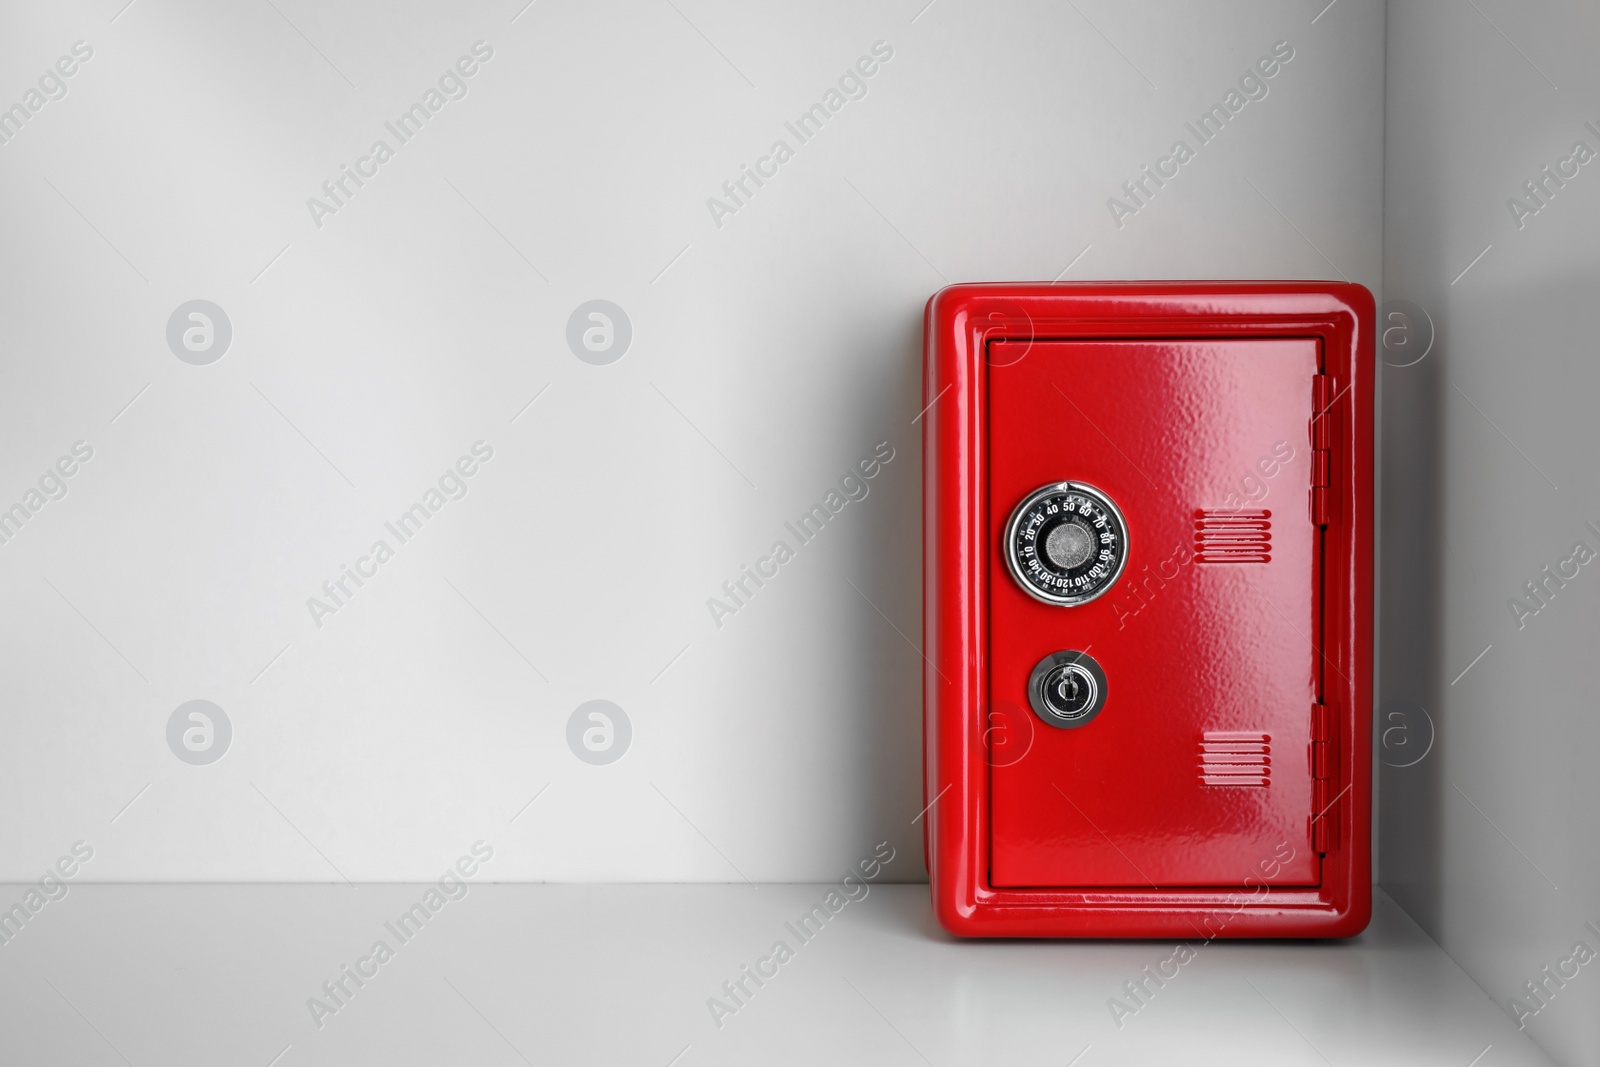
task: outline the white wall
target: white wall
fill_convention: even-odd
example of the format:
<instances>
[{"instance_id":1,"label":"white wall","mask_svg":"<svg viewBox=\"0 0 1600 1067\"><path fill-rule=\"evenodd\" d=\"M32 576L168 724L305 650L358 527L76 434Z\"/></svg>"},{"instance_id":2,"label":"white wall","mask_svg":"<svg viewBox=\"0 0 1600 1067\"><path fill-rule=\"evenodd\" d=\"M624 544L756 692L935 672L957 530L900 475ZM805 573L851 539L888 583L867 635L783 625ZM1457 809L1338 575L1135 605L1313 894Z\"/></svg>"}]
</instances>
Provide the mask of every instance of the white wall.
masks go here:
<instances>
[{"instance_id":1,"label":"white wall","mask_svg":"<svg viewBox=\"0 0 1600 1067\"><path fill-rule=\"evenodd\" d=\"M918 372L923 301L945 282L988 279L1349 278L1380 289L1383 6L1375 0L1155 4L925 1L755 6L706 0L597 4L341 5L100 0L11 10L0 53L7 102L81 38L94 55L0 152L7 236L0 254L0 502L9 507L80 439L94 455L0 552L6 743L0 753L0 879L32 878L81 838L96 850L82 876L102 880L370 880L429 878L478 837L496 843L495 878L794 881L831 877L882 838L920 856L919 480ZM895 452L869 490L719 629L705 603L882 440ZM306 202L479 39L494 56L339 212L314 227ZM1149 204L1118 228L1106 203L1281 40L1295 57ZM400 514L480 439L494 459L320 629L305 604ZM715 226L705 200L769 145L880 39L894 58L734 216ZM593 297L624 307L634 339L619 363L592 367L567 349L567 317ZM634 734L624 759L590 767L567 748L567 718L592 698L625 708ZM196 297L224 308L234 335L221 361L194 367L168 350L167 318ZM168 718L189 699L214 701L234 729L222 760L192 767L168 749ZM1549 382L1512 424L1561 476L1580 477L1580 458L1541 445L1535 405L1577 403ZM1569 531L1555 525L1524 561L1545 560ZM1487 403L1507 370L1466 375ZM1482 229L1492 232L1498 186L1485 186ZM1500 462L1496 438L1472 437L1483 462ZM1511 799L1478 785L1497 813Z\"/></svg>"},{"instance_id":2,"label":"white wall","mask_svg":"<svg viewBox=\"0 0 1600 1067\"><path fill-rule=\"evenodd\" d=\"M1578 540L1600 551L1600 475L1594 466L1595 288L1600 272L1594 237L1600 221L1600 163L1589 164L1522 226L1507 201L1581 140L1599 152L1600 80L1594 61L1600 15L1556 2L1403 0L1389 8L1385 293L1425 307L1437 331L1432 351L1418 364L1385 369L1381 694L1392 732L1381 777L1383 882L1390 892L1508 1012L1525 983L1571 956L1577 941L1599 951L1600 884L1593 814L1597 807L1595 691L1600 669L1594 650L1600 622L1600 565L1584 566L1532 616L1512 609L1544 567L1570 558ZM1600 965L1589 965L1525 1024L1528 1033L1561 1062L1594 1063L1600 1051Z\"/></svg>"}]
</instances>

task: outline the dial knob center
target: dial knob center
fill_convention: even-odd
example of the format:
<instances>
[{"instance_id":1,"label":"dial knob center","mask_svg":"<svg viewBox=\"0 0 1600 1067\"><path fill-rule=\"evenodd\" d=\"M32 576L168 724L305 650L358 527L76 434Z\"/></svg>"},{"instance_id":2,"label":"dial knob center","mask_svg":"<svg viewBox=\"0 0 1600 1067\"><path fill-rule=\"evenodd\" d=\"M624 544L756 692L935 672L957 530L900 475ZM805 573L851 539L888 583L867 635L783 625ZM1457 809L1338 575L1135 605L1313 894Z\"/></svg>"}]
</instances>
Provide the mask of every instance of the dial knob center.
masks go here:
<instances>
[{"instance_id":1,"label":"dial knob center","mask_svg":"<svg viewBox=\"0 0 1600 1067\"><path fill-rule=\"evenodd\" d=\"M1050 562L1065 571L1079 566L1089 559L1095 548L1095 539L1086 528L1076 522L1068 521L1058 525L1049 532L1045 539L1044 551Z\"/></svg>"}]
</instances>

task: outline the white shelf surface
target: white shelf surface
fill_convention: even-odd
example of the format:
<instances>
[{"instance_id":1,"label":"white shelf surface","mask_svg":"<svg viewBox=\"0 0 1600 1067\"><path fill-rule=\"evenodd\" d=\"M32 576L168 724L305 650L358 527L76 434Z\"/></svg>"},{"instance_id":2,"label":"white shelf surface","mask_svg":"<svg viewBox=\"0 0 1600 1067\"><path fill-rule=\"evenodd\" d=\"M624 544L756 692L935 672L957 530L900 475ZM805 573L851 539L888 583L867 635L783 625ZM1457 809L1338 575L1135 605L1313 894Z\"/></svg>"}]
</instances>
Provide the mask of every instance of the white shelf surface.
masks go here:
<instances>
[{"instance_id":1,"label":"white shelf surface","mask_svg":"<svg viewBox=\"0 0 1600 1067\"><path fill-rule=\"evenodd\" d=\"M1509 1019L1394 902L1380 892L1369 931L1347 942L1191 942L1194 956L1118 1026L1108 1002L1145 969L1173 955L1174 945L1160 942L962 942L944 935L932 922L925 885L874 885L803 944L789 927L831 888L824 885L471 885L403 943L385 926L423 898L426 887L409 885L73 885L67 896L44 905L0 950L0 1062L110 1065L235 1064L253 1067L381 1063L702 1065L707 1064L1112 1064L1439 1065L1485 1067L1550 1063ZM761 958L781 939L794 953L735 1013L715 1024L706 1002ZM370 978L317 1026L307 1001L356 963L381 939L394 951ZM26 887L5 886L0 901L20 900Z\"/></svg>"}]
</instances>

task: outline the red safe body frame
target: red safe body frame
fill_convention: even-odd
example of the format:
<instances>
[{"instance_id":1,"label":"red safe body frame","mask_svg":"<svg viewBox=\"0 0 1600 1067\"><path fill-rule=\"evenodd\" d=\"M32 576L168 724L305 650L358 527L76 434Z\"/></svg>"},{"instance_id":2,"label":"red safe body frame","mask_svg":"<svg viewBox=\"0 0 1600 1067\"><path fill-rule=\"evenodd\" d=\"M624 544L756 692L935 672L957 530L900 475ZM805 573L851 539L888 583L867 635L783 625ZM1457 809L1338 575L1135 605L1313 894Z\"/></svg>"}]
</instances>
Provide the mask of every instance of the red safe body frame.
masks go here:
<instances>
[{"instance_id":1,"label":"red safe body frame","mask_svg":"<svg viewBox=\"0 0 1600 1067\"><path fill-rule=\"evenodd\" d=\"M925 317L924 413L924 842L934 911L944 929L960 936L1149 938L1346 937L1362 931L1371 915L1371 692L1373 625L1374 308L1369 291L1351 283L1220 282L1210 283L963 284L947 287L930 298ZM1328 806L1311 821L1325 847L1316 886L1281 887L1249 882L1218 887L997 888L990 883L990 773L984 740L988 696L989 556L997 551L987 510L986 351L991 340L1037 341L1310 339L1318 342L1320 375L1307 444L1326 434L1340 446L1328 475L1320 593L1324 671L1325 741L1313 740L1308 758L1328 768Z\"/></svg>"}]
</instances>

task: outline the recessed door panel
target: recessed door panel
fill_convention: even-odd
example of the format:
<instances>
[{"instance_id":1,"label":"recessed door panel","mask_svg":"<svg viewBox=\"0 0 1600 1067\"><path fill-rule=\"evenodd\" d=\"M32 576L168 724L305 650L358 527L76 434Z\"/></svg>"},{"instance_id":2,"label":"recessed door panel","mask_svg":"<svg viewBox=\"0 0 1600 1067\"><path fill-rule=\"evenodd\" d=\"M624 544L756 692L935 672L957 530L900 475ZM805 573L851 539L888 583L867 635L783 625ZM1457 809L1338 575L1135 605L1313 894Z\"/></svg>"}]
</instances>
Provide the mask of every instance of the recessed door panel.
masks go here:
<instances>
[{"instance_id":1,"label":"recessed door panel","mask_svg":"<svg viewBox=\"0 0 1600 1067\"><path fill-rule=\"evenodd\" d=\"M1031 744L994 762L990 782L990 881L996 887L1160 887L1318 884L1319 860L1312 848L1311 710L1319 697L1319 533L1308 508L1314 468L1308 435L1319 356L1316 340L990 341L986 368L989 712L997 727L1027 716Z\"/></svg>"}]
</instances>

